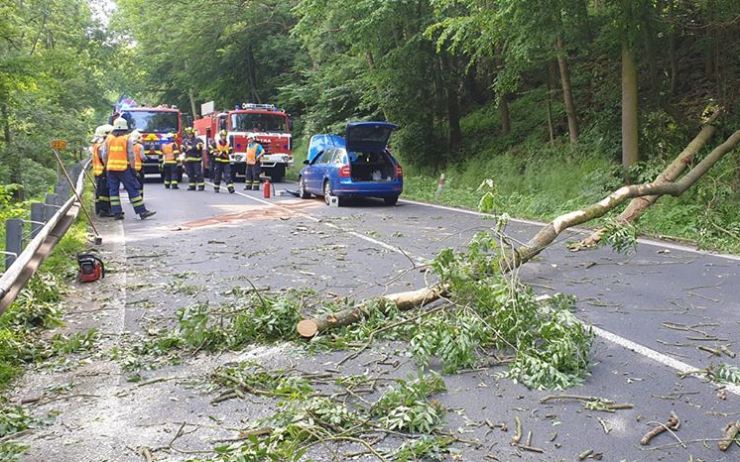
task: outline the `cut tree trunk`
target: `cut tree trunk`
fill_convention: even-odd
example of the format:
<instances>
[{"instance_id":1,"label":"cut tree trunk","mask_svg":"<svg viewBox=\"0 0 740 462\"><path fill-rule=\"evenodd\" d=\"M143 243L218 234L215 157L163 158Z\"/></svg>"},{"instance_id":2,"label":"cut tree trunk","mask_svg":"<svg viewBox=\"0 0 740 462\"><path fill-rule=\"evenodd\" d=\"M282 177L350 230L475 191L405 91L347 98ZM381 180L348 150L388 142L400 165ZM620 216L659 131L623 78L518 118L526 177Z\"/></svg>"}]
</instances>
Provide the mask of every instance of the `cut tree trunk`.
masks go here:
<instances>
[{"instance_id":1,"label":"cut tree trunk","mask_svg":"<svg viewBox=\"0 0 740 462\"><path fill-rule=\"evenodd\" d=\"M392 294L369 300L347 309L318 318L301 320L297 325L297 331L303 338L309 338L328 329L349 325L357 322L367 317L373 309L385 310L385 305L394 304L400 311L405 311L434 302L446 294L446 288L442 285L437 284L417 290Z\"/></svg>"},{"instance_id":2,"label":"cut tree trunk","mask_svg":"<svg viewBox=\"0 0 740 462\"><path fill-rule=\"evenodd\" d=\"M568 228L579 225L604 215L628 199L656 195L666 195L679 196L697 181L715 164L723 158L740 143L740 131L736 131L679 180L665 183L648 183L621 187L602 200L580 210L561 215L545 226L525 244L506 252L502 259L501 265L503 271L512 271L533 258L554 242L557 237ZM387 310L388 303L394 303L399 310L406 311L432 302L448 294L448 288L440 283L413 291L386 295L377 299L366 301L347 309L318 318L304 319L297 324L297 331L303 338L310 338L331 328L349 325L363 320L375 309Z\"/></svg>"},{"instance_id":3,"label":"cut tree trunk","mask_svg":"<svg viewBox=\"0 0 740 462\"><path fill-rule=\"evenodd\" d=\"M716 111L703 127L699 133L671 163L667 168L663 170L653 182L655 184L663 184L675 181L693 161L698 153L716 132L716 128L713 124L723 111ZM649 196L639 197L632 200L625 209L617 218L617 222L625 224L633 223L643 215L647 209L657 201L660 196L653 195ZM570 250L580 250L593 247L599 243L605 231L603 227L595 231L576 245Z\"/></svg>"}]
</instances>

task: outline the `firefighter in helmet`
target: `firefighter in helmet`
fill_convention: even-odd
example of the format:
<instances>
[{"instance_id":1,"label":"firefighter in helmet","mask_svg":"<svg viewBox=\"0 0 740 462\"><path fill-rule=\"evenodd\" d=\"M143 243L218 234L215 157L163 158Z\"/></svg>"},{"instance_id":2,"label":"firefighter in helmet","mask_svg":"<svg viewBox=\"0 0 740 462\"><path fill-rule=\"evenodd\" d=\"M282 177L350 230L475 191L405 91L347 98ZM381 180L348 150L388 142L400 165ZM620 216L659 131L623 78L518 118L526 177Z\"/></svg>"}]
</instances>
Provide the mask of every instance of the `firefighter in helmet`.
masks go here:
<instances>
[{"instance_id":1,"label":"firefighter in helmet","mask_svg":"<svg viewBox=\"0 0 740 462\"><path fill-rule=\"evenodd\" d=\"M257 143L255 136L251 134L247 136L246 169L246 180L245 190L259 190L260 178L260 167L261 159L264 154L264 149L261 144Z\"/></svg>"},{"instance_id":2,"label":"firefighter in helmet","mask_svg":"<svg viewBox=\"0 0 740 462\"><path fill-rule=\"evenodd\" d=\"M133 172L133 168L135 160L134 141L129 132L128 123L124 118L120 117L114 121L112 131L101 148L101 158L105 166L110 197L111 211L115 219L123 219L119 188L122 183L126 190L135 212L143 220L157 213L146 209L143 198L139 190L139 184Z\"/></svg>"},{"instance_id":3,"label":"firefighter in helmet","mask_svg":"<svg viewBox=\"0 0 740 462\"><path fill-rule=\"evenodd\" d=\"M97 127L92 141L91 150L94 179L95 179L95 209L96 215L103 217L108 217L112 216L110 210L110 200L106 175L105 172L105 166L102 160L100 150L106 139L113 127L109 124L105 124Z\"/></svg>"},{"instance_id":4,"label":"firefighter in helmet","mask_svg":"<svg viewBox=\"0 0 740 462\"><path fill-rule=\"evenodd\" d=\"M235 192L229 154L233 152L232 148L227 137L227 130L220 130L218 140L214 140L211 146L211 154L214 159L214 174L212 178L214 179L214 191L219 194L221 181L223 176L230 194Z\"/></svg>"},{"instance_id":5,"label":"firefighter in helmet","mask_svg":"<svg viewBox=\"0 0 740 462\"><path fill-rule=\"evenodd\" d=\"M163 154L162 158L163 162L162 167L165 188L179 189L177 174L177 168L178 158L180 151L176 141L176 135L172 133L168 135L168 139L162 142L161 148Z\"/></svg>"},{"instance_id":6,"label":"firefighter in helmet","mask_svg":"<svg viewBox=\"0 0 740 462\"><path fill-rule=\"evenodd\" d=\"M196 190L203 191L205 187L202 171L202 164L203 144L199 139L195 137L195 133L193 129L189 127L184 130L186 136L182 143L181 148L185 155L184 161L186 173L189 179L188 190Z\"/></svg>"},{"instance_id":7,"label":"firefighter in helmet","mask_svg":"<svg viewBox=\"0 0 740 462\"><path fill-rule=\"evenodd\" d=\"M144 175L143 171L144 149L141 134L138 130L133 130L130 135L134 143L133 147L134 151L134 175L139 183L139 189L143 198L143 191Z\"/></svg>"}]
</instances>

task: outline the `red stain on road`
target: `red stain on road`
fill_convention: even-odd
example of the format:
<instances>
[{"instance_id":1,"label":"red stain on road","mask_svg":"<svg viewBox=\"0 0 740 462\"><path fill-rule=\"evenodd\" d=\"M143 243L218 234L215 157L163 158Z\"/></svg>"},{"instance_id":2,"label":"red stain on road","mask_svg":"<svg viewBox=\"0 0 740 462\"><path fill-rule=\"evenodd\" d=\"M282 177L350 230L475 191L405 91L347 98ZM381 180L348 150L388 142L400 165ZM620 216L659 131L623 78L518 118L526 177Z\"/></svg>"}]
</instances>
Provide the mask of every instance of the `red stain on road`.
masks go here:
<instances>
[{"instance_id":1,"label":"red stain on road","mask_svg":"<svg viewBox=\"0 0 740 462\"><path fill-rule=\"evenodd\" d=\"M211 217L203 219L186 222L178 227L182 229L188 229L227 224L243 221L251 221L274 220L280 219L285 220L293 216L297 213L305 210L322 206L324 202L314 201L302 201L286 201L282 202L276 207L264 205L252 206L247 206L241 211Z\"/></svg>"}]
</instances>

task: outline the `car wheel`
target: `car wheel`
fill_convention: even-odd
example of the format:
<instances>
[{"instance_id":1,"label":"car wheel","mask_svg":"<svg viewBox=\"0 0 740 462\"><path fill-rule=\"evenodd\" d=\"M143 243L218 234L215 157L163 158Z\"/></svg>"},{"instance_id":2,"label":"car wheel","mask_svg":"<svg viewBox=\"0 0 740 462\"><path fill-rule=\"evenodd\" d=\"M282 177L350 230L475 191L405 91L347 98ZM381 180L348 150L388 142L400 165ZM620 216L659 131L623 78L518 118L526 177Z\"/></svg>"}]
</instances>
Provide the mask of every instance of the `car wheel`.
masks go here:
<instances>
[{"instance_id":1,"label":"car wheel","mask_svg":"<svg viewBox=\"0 0 740 462\"><path fill-rule=\"evenodd\" d=\"M392 197L388 197L384 198L384 201L385 205L390 206L395 206L398 200L398 196L394 196Z\"/></svg>"},{"instance_id":2,"label":"car wheel","mask_svg":"<svg viewBox=\"0 0 740 462\"><path fill-rule=\"evenodd\" d=\"M306 191L305 186L305 179L301 177L299 180L299 188L298 193L300 198L305 199L309 199L312 195Z\"/></svg>"},{"instance_id":3,"label":"car wheel","mask_svg":"<svg viewBox=\"0 0 740 462\"><path fill-rule=\"evenodd\" d=\"M324 195L324 200L326 204L326 205L330 205L331 191L330 181L326 181L325 180L323 189Z\"/></svg>"}]
</instances>

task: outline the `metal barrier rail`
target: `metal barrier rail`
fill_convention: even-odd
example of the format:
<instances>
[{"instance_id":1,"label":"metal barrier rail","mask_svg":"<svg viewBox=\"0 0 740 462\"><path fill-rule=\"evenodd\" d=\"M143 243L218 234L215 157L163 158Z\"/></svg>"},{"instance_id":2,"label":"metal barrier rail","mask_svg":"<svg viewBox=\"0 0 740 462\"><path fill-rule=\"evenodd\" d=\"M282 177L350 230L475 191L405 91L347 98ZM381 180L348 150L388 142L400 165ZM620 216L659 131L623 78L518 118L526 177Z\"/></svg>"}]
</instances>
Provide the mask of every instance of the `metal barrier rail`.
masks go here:
<instances>
[{"instance_id":1,"label":"metal barrier rail","mask_svg":"<svg viewBox=\"0 0 740 462\"><path fill-rule=\"evenodd\" d=\"M34 273L46 255L39 256L39 249L52 237L49 248L45 249L48 253L67 230L72 221L77 218L80 208L75 195L71 194L70 198L62 205L57 210L37 233L11 265L0 277L0 315L13 302L21 288ZM90 161L84 163L77 179L75 188L79 196L82 194L85 177L85 173ZM53 231L62 224L63 218L66 218L71 209L72 213L66 225L56 236Z\"/></svg>"}]
</instances>

